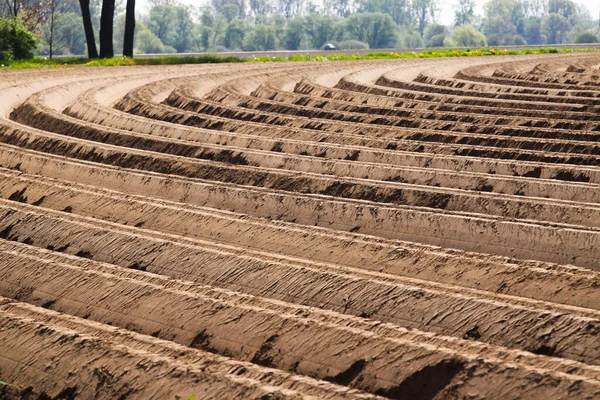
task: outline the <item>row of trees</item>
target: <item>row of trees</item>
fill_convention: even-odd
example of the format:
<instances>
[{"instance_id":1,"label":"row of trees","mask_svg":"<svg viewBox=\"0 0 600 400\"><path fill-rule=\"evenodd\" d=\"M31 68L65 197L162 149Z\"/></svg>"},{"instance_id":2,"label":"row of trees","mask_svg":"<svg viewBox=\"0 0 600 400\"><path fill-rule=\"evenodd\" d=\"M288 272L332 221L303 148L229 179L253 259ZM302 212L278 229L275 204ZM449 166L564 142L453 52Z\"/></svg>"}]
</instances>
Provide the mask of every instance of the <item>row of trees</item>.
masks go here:
<instances>
[{"instance_id":1,"label":"row of trees","mask_svg":"<svg viewBox=\"0 0 600 400\"><path fill-rule=\"evenodd\" d=\"M24 27L26 31L33 33L42 38L50 57L54 54L58 47L66 47L79 53L81 37L85 38L85 46L89 58L106 57L114 57L113 29L114 25L116 0L87 0L61 0L6 0L0 4L0 20L2 24L10 26L8 34L4 36L5 42L10 40L12 47L22 42L16 37L20 27ZM135 0L126 0L125 22L123 40L123 55L133 56L135 20ZM99 52L96 40L96 32L94 28L92 10L97 11L96 16L99 16L96 26L98 26ZM23 58L13 52L12 58ZM34 36L33 41L39 41Z\"/></svg>"},{"instance_id":2,"label":"row of trees","mask_svg":"<svg viewBox=\"0 0 600 400\"><path fill-rule=\"evenodd\" d=\"M530 44L554 44L574 42L598 42L598 22L593 21L588 11L573 0L491 0L485 5L483 15L475 15L474 0L459 0L454 9L453 26L443 26L435 21L440 12L439 0L327 0L317 3L313 0L211 0L210 6L198 7L184 5L177 0L150 0L150 9L135 22L135 0L6 0L0 4L0 16L21 17L28 30L39 33L43 40L42 53L47 54L81 54L86 50L89 57L112 57L115 47L122 48L124 55L133 56L134 51L146 53L241 50L249 51L287 49L292 50L320 48L329 41L342 49L442 47L469 47Z\"/></svg>"},{"instance_id":3,"label":"row of trees","mask_svg":"<svg viewBox=\"0 0 600 400\"><path fill-rule=\"evenodd\" d=\"M321 6L306 0L211 0L211 6L197 9L175 3L165 3L160 0L154 0L151 11L141 20L149 31L145 36L154 35L154 44L158 45L158 39L164 46L163 50L174 51L265 50L285 49L290 50L321 48L327 41L337 44L339 48L360 48L486 46L537 44L556 44L576 42L598 42L598 21L593 21L587 9L571 0L492 0L487 3L481 16L475 14L474 0L459 0L454 9L453 26L443 26L435 21L439 13L439 0L325 0ZM152 50L141 45L140 50Z\"/></svg>"},{"instance_id":4,"label":"row of trees","mask_svg":"<svg viewBox=\"0 0 600 400\"><path fill-rule=\"evenodd\" d=\"M574 41L578 35L591 29L594 25L588 10L572 0L501 0L489 2L485 6L485 17L481 26L481 30L486 36L490 45L514 44L559 44Z\"/></svg>"}]
</instances>

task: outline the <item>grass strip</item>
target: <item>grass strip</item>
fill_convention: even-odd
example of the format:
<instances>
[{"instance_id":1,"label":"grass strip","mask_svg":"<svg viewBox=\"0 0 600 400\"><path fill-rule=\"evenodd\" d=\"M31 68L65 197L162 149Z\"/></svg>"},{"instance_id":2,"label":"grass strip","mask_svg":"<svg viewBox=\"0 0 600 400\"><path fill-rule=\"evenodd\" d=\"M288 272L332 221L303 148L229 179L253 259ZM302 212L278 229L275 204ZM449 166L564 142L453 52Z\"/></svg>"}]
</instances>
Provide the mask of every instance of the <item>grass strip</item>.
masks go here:
<instances>
[{"instance_id":1,"label":"grass strip","mask_svg":"<svg viewBox=\"0 0 600 400\"><path fill-rule=\"evenodd\" d=\"M0 64L0 69L54 68L77 66L121 66L154 65L200 64L223 63L258 62L331 61L354 60L401 59L428 58L455 57L487 56L533 54L599 52L600 48L563 48L542 47L538 48L516 49L485 48L479 49L448 49L430 50L419 52L407 52L381 51L362 54L347 54L335 53L323 55L298 54L287 56L259 56L251 57L223 56L216 54L208 54L197 56L167 56L138 58L118 57L102 59L90 59L78 57L53 59L52 60L40 57L28 60L12 61L5 61Z\"/></svg>"}]
</instances>

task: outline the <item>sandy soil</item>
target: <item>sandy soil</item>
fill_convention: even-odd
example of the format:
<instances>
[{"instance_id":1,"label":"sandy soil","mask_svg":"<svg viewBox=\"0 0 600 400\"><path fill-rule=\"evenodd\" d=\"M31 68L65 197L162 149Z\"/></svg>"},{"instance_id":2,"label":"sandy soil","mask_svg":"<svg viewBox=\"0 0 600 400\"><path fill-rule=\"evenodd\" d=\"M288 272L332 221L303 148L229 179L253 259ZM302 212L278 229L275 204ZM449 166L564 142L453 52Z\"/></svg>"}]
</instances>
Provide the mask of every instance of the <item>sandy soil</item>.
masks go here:
<instances>
[{"instance_id":1,"label":"sandy soil","mask_svg":"<svg viewBox=\"0 0 600 400\"><path fill-rule=\"evenodd\" d=\"M590 54L381 61L254 64L8 71L0 72L0 382L2 398L216 398L480 399L511 398L591 399L600 397L600 92L600 56Z\"/></svg>"}]
</instances>

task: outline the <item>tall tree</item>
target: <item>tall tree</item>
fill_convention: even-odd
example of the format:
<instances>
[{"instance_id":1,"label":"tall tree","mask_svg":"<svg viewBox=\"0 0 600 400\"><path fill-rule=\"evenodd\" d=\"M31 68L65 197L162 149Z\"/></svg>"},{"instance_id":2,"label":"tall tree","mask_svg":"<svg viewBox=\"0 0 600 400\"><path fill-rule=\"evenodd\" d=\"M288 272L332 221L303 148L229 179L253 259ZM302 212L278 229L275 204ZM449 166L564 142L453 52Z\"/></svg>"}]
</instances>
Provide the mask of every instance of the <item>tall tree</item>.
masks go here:
<instances>
[{"instance_id":1,"label":"tall tree","mask_svg":"<svg viewBox=\"0 0 600 400\"><path fill-rule=\"evenodd\" d=\"M474 0L459 0L457 7L456 5L455 14L454 25L457 27L462 25L471 24L473 20L474 16Z\"/></svg>"},{"instance_id":2,"label":"tall tree","mask_svg":"<svg viewBox=\"0 0 600 400\"><path fill-rule=\"evenodd\" d=\"M124 34L123 55L127 57L133 57L134 40L135 24L135 0L127 0L126 8L125 27Z\"/></svg>"},{"instance_id":3,"label":"tall tree","mask_svg":"<svg viewBox=\"0 0 600 400\"><path fill-rule=\"evenodd\" d=\"M113 41L113 28L115 4L115 0L103 0L100 24L100 58L110 58L114 56Z\"/></svg>"},{"instance_id":4,"label":"tall tree","mask_svg":"<svg viewBox=\"0 0 600 400\"><path fill-rule=\"evenodd\" d=\"M412 12L416 19L417 23L417 28L419 33L421 37L423 37L425 26L426 28L427 23L434 19L435 15L435 11L437 6L437 0L412 0Z\"/></svg>"},{"instance_id":5,"label":"tall tree","mask_svg":"<svg viewBox=\"0 0 600 400\"><path fill-rule=\"evenodd\" d=\"M555 13L551 13L543 19L541 27L542 31L546 37L546 42L549 44L561 44L564 38L570 27L567 19L562 15Z\"/></svg>"},{"instance_id":6,"label":"tall tree","mask_svg":"<svg viewBox=\"0 0 600 400\"><path fill-rule=\"evenodd\" d=\"M499 37L508 36L512 36L523 33L525 22L525 16L523 6L520 0L493 0L485 4L484 9L485 20L482 29L488 38L492 35Z\"/></svg>"},{"instance_id":7,"label":"tall tree","mask_svg":"<svg viewBox=\"0 0 600 400\"><path fill-rule=\"evenodd\" d=\"M86 40L88 54L88 58L92 59L94 58L98 58L98 54L95 41L94 32L91 19L90 6L90 0L79 0L84 28Z\"/></svg>"},{"instance_id":8,"label":"tall tree","mask_svg":"<svg viewBox=\"0 0 600 400\"><path fill-rule=\"evenodd\" d=\"M275 6L271 0L249 0L248 4L251 12L255 17L260 15L264 16L270 14L274 10Z\"/></svg>"}]
</instances>

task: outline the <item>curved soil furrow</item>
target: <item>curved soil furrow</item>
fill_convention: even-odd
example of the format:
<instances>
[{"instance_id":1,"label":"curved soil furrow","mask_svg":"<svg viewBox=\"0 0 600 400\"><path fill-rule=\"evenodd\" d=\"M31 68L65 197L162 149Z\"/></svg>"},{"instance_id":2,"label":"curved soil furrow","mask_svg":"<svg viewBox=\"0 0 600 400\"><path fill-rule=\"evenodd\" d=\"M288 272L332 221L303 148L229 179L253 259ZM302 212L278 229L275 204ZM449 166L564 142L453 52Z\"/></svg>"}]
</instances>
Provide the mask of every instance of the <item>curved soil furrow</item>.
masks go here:
<instances>
[{"instance_id":1,"label":"curved soil furrow","mask_svg":"<svg viewBox=\"0 0 600 400\"><path fill-rule=\"evenodd\" d=\"M89 101L89 93L67 109L67 115L90 122L130 131L187 140L197 140L229 146L251 148L288 153L311 156L326 159L341 159L416 167L478 172L496 175L508 175L512 177L522 177L577 181L584 174L584 181L600 184L600 170L583 167L556 166L551 164L532 163L525 161L492 160L464 155L457 157L443 154L445 150L435 147L435 155L413 153L398 150L398 142L390 143L365 139L360 139L361 146L350 146L331 143L331 134L327 138L304 131L267 127L262 127L259 131L251 125L230 124L225 120L219 120L219 128L225 131L189 127L162 122L158 120L160 111L150 106L145 111L135 110L150 119L98 106ZM413 150L422 151L425 146L410 146ZM584 194L594 197L595 191L586 190ZM393 150L377 150L372 147L386 147ZM524 189L514 194L526 193ZM546 197L544 194L535 197Z\"/></svg>"},{"instance_id":2,"label":"curved soil furrow","mask_svg":"<svg viewBox=\"0 0 600 400\"><path fill-rule=\"evenodd\" d=\"M405 87L411 84L404 85L398 84L399 87L383 86L372 84L367 84L356 81L352 75L340 79L334 88L352 92L357 92L372 95L387 96L402 99L427 101L425 102L440 101L446 103L473 106L483 106L503 109L516 110L536 110L540 108L540 103L473 96L467 96L455 95L430 91L420 91L420 85L414 84L415 88ZM585 105L553 103L543 103L543 109L547 111L566 113L593 112L595 108Z\"/></svg>"},{"instance_id":3,"label":"curved soil furrow","mask_svg":"<svg viewBox=\"0 0 600 400\"><path fill-rule=\"evenodd\" d=\"M585 271L572 268L563 269L537 263L532 264L503 259L485 261L478 255L471 256L455 252L443 253L440 248L427 250L421 246L416 247L407 243L383 243L379 238L375 241L362 235L350 234L346 237L338 232L327 231L320 234L312 228L303 228L299 225L289 225L261 220L253 220L246 216L226 214L215 214L215 210L204 209L203 214L205 230L194 231L196 237L249 246L261 250L283 252L277 249L287 249L284 253L293 256L307 256L327 262L339 262L340 256L329 248L350 249L356 247L356 253L344 253L344 261L346 265L395 274L418 277L474 287L511 294L516 293L525 293L529 296L539 297L545 290L543 282L554 278L555 274L570 287L591 290L594 286L593 281L587 282L590 277ZM6 191L4 195L13 200L73 212L73 207L53 195L48 196L45 187L30 184L26 190ZM179 199L181 192L174 181L165 181L169 188L169 196L165 196L165 192L152 192L148 190L158 178L141 175L143 186L129 179L121 186L115 186L115 181L95 181L96 185L105 183L120 190L127 188L144 194ZM558 302L561 298L569 305L571 300L582 301L586 295L571 296L567 294L570 289L561 284L561 288L556 294L556 284L546 286L550 291L547 298ZM90 197L99 200L108 196L116 200L115 193L98 193L95 198L90 186L83 187ZM133 226L145 226L145 219L125 221ZM533 293L529 293L531 279L541 281ZM239 232L248 232L252 240L243 242ZM41 164L46 172L53 160L45 159ZM489 275L490 267L496 272L482 282L480 274ZM81 178L85 169L84 165L75 166ZM33 163L20 158L21 169ZM63 165L64 177L73 176L69 169ZM66 242L61 244L46 243L60 249L70 243ZM76 192L72 192L66 199L77 199ZM59 181L55 181L52 187L57 188L64 185ZM10 185L10 174L5 174L6 184ZM103 171L104 176L110 175L110 171ZM350 254L358 254L357 258L351 258ZM136 260L130 259L131 264L136 264ZM77 189L71 184L70 191ZM522 271L527 278L520 276ZM265 235L263 240L257 239ZM62 169L54 167L55 171ZM128 178L134 177L129 173ZM14 226L10 229L19 229Z\"/></svg>"},{"instance_id":4,"label":"curved soil furrow","mask_svg":"<svg viewBox=\"0 0 600 400\"><path fill-rule=\"evenodd\" d=\"M88 332L89 322L80 318L65 318L45 310L5 300L0 309L0 343L2 364L1 379L17 387L14 398L26 398L36 395L40 398L109 398L122 397L164 398L176 395L186 396L195 395L209 399L220 399L225 396L261 399L266 395L277 395L284 398L302 399L301 393L294 390L279 388L271 384L262 384L258 380L245 377L243 364L227 364L222 358L197 352L197 361L190 365L180 361L174 356L169 357L123 345L122 332L104 332L103 338ZM70 322L68 327L44 319L48 314L61 322L66 319ZM220 371L213 371L219 364L223 364Z\"/></svg>"},{"instance_id":5,"label":"curved soil furrow","mask_svg":"<svg viewBox=\"0 0 600 400\"><path fill-rule=\"evenodd\" d=\"M570 66L565 68L564 62L555 62L540 64L536 61L499 63L495 65L473 66L460 70L454 77L462 80L473 81L497 85L552 89L561 89L570 91L570 96L584 89L583 96L589 95L589 89L595 89L588 86L597 86L597 82L592 78L592 74L581 74L587 69L598 64L598 57L594 55L587 55L570 60ZM580 72L573 75L574 70ZM560 77L565 79L556 79Z\"/></svg>"},{"instance_id":6,"label":"curved soil furrow","mask_svg":"<svg viewBox=\"0 0 600 400\"><path fill-rule=\"evenodd\" d=\"M400 141L430 142L488 147L513 148L540 151L600 155L600 146L583 141L579 142L573 140L563 141L560 132L556 133L557 139L544 139L543 135L532 140L526 136L527 129L520 129L485 126L473 129L468 125L462 127L449 121L427 121L424 125L413 119L399 119L391 117L343 113L333 113L320 110L294 109L290 114L282 114L282 106L269 104L252 107L249 101L244 101L235 106L231 105L232 101L228 98L227 105L217 102L186 97L175 91L166 100L167 105L193 113L214 115L231 119L292 127L297 128L339 132L364 135L368 137L392 137ZM472 130L476 132L460 135L454 132L467 132ZM565 139L571 139L567 133ZM504 138L505 133L511 138ZM117 107L124 109L120 103ZM376 128L371 125L381 125ZM477 131L482 131L478 136ZM552 133L549 129L546 133Z\"/></svg>"},{"instance_id":7,"label":"curved soil furrow","mask_svg":"<svg viewBox=\"0 0 600 400\"><path fill-rule=\"evenodd\" d=\"M272 266L260 259L234 262L232 267L227 266L225 254L213 255L204 267L207 271L180 271L162 268L149 271L179 278L183 277L202 283L299 304L329 309L358 316L368 315L372 318L410 328L415 328L452 336L472 338L468 332L477 331L476 339L485 342L508 346L527 331L532 337L531 341L521 341L517 346L536 353L540 347L540 338L535 332L543 332L543 345L553 349L553 356L582 360L582 356L575 351L571 339L566 339L562 333L551 335L546 333L548 329L563 333L566 326L577 326L573 319L580 319L590 335L595 335L594 331L600 324L600 313L585 309L567 308L486 293L415 281L409 282L380 275L371 276L365 271L308 265L281 264ZM50 247L60 248L86 258L93 258L96 253L92 246L79 247L70 238L66 249L60 238ZM40 243L35 234L26 230L4 228L8 240L23 240L29 244ZM7 227L18 225L15 219L23 215L6 209ZM507 317L514 321L509 331L498 328ZM584 332L573 339L581 343L589 343ZM148 270L137 262L125 267ZM82 228L69 230L77 236L82 236ZM237 283L240 275L247 277L244 283ZM40 217L30 216L29 221L40 221ZM314 282L320 282L319 287L314 287ZM97 237L96 248L101 244ZM116 246L109 241L109 248Z\"/></svg>"},{"instance_id":8,"label":"curved soil furrow","mask_svg":"<svg viewBox=\"0 0 600 400\"><path fill-rule=\"evenodd\" d=\"M294 89L294 93L324 100L330 99L346 102L357 105L362 104L390 108L437 111L450 114L455 113L471 115L495 115L503 117L512 116L539 118L550 118L557 115L556 110L552 110L553 104L542 109L524 106L523 108L519 108L520 103L503 100L477 100L466 97L438 96L421 94L417 92L397 90L363 84L355 81L352 76L342 77L335 87L330 88L316 84L313 80L304 78L298 81ZM597 120L598 116L593 112L587 112L579 108L575 110L560 110L559 117L568 120Z\"/></svg>"},{"instance_id":9,"label":"curved soil furrow","mask_svg":"<svg viewBox=\"0 0 600 400\"><path fill-rule=\"evenodd\" d=\"M462 97L475 97L497 99L523 102L527 102L531 104L543 104L544 108L546 103L574 105L590 107L597 107L600 103L597 98L583 97L553 96L544 91L536 91L532 94L526 93L529 89L517 89L524 94L516 93L507 93L492 91L486 91L487 86L474 84L470 85L466 83L457 82L453 80L421 75L412 81L400 80L393 72L388 75L384 74L374 83L378 86L429 93ZM480 90L473 90L468 86L478 86L475 88ZM503 90L502 87L497 90Z\"/></svg>"},{"instance_id":10,"label":"curved soil furrow","mask_svg":"<svg viewBox=\"0 0 600 400\"><path fill-rule=\"evenodd\" d=\"M593 291L595 273L573 268L556 268L551 265L522 263L512 260L484 261L480 256L430 249L406 243L385 243L362 235L346 234L328 230L320 234L312 228L304 228L299 225L283 224L229 213L219 214L213 209L197 208L197 212L202 214L204 230L194 230L194 237L220 242L252 247L260 251L274 252L281 248L273 259L279 261L281 256L285 254L292 257L307 256L330 263L339 263L340 255L327 249L352 249L356 246L358 256L355 260L347 255L344 259L344 265L382 272L435 280L510 294L525 293L530 296L547 299L556 302L562 299L566 304L586 299L585 290ZM45 186L31 183L24 189L9 194L4 190L5 196L14 201L73 212L73 206L65 206L65 200L55 194L44 196ZM86 195L92 203L102 198L111 197L114 205L128 201L117 193L93 190L89 187L70 184L66 199L75 199ZM12 183L11 174L3 173L7 186L20 187L25 181L21 177ZM145 265L156 261L143 253L145 258L144 262L128 258L129 264ZM6 218L4 227L6 235L19 229L18 224L10 224ZM124 222L135 227L144 227L147 221L134 219ZM541 281L533 293L527 292L529 285L523 282ZM247 232L254 240L242 242L238 232ZM47 243L43 245L61 248L71 244L68 240L64 243ZM178 193L173 182L169 182L170 189L176 200ZM18 235L23 241L34 240L34 236L23 234ZM65 189L64 182L54 181L52 187ZM152 186L152 177L145 177L145 187ZM558 279L564 283L545 284L549 279ZM496 272L482 282L481 275L489 275L490 269ZM599 308L591 297L588 302L592 308ZM577 296L566 294L571 290L580 290ZM77 248L73 251L88 251L89 249ZM132 182L127 182L128 187L136 187ZM47 232L48 238L57 234ZM115 215L108 218L115 221ZM461 276L455 280L454 274ZM115 227L109 223L110 230ZM245 254L248 250L239 250ZM62 219L68 214L61 214ZM48 167L48 161L43 164ZM307 235L312 230L312 236Z\"/></svg>"},{"instance_id":11,"label":"curved soil furrow","mask_svg":"<svg viewBox=\"0 0 600 400\"><path fill-rule=\"evenodd\" d=\"M369 329L369 323L335 323L336 314L310 309L292 311L292 306L265 302L258 298L247 297L239 298L231 294L201 287L133 271L127 271L104 264L87 263L85 268L72 263L51 261L13 251L2 251L0 257L6 269L1 272L10 281L27 285L13 289L2 285L2 292L15 292L19 298L64 312L85 315L87 319L124 326L131 330L147 333L179 343L221 354L225 352L238 359L251 359L256 363L269 367L277 367L331 380L358 362L362 366L344 384L384 395L410 377L413 371L441 364L458 364L474 371L461 377L469 388L469 376L479 376L479 369L488 374L514 368L514 364L503 366L504 362L497 358L483 359L465 349L458 352L442 345L429 345L419 341L419 333L395 328L391 326L379 326ZM597 379L598 371L580 364L560 366L559 360L533 357L527 361L541 363L534 368L524 365L524 375L550 374L566 383L586 381L585 392L597 390L600 383ZM35 277L18 266L18 261L26 261ZM320 341L308 347L297 347L318 336ZM577 366L584 376L559 371L570 368L578 373ZM248 329L260 333L250 336L239 336ZM174 318L186 321L185 328L172 322ZM126 314L115 311L124 306L129 310ZM544 369L554 363L554 372ZM98 290L108 283L111 289ZM174 315L172 311L175 306L179 315ZM386 366L385 374L380 368Z\"/></svg>"},{"instance_id":12,"label":"curved soil furrow","mask_svg":"<svg viewBox=\"0 0 600 400\"><path fill-rule=\"evenodd\" d=\"M530 200L502 195L470 195L466 192L446 192L439 187L433 191L403 183L386 183L367 180L354 180L349 177L341 177L336 180L324 178L317 174L304 173L301 178L291 175L286 178L281 169L248 167L243 166L249 162L242 152L237 154L225 149L218 150L169 141L161 141L128 133L94 129L81 125L62 123L58 117L49 115L33 106L17 109L12 116L36 128L57 132L65 132L74 137L108 144L176 155L182 157L221 162L226 165L213 164L185 167L186 161L178 160L179 170L170 170L163 166L159 169L145 168L155 172L170 173L194 178L223 180L238 184L259 186L278 190L295 191L301 182L301 193L310 193L404 205L440 208L451 211L463 211L525 219L529 219L528 215L535 215L537 219L578 225L597 226L600 222L600 210L590 206L585 208L579 204L557 203L553 204L549 201ZM157 157L152 157L156 165L167 164L163 160ZM127 167L133 163L107 163ZM63 147L62 155L66 155L71 152L65 152ZM231 169L227 164L238 165ZM125 153L118 158L126 158ZM140 155L139 159L147 158Z\"/></svg>"},{"instance_id":13,"label":"curved soil furrow","mask_svg":"<svg viewBox=\"0 0 600 400\"><path fill-rule=\"evenodd\" d=\"M597 135L592 132L576 132L580 130L595 127L600 118L597 114L585 113L574 114L567 116L541 110L531 111L524 110L517 113L512 110L506 110L476 107L452 106L435 102L426 103L420 102L393 102L386 98L380 106L377 98L350 101L354 96L344 93L329 97L322 97L286 92L267 82L253 91L250 96L284 105L293 105L330 111L337 111L364 114L405 117L409 117L420 120L439 120L472 124L470 129L478 129L478 123L492 122L497 125L563 129L575 140L589 140ZM520 135L525 136L544 135L549 138L556 137L546 131L518 130ZM324 88L322 95L326 93L333 93L336 89ZM218 101L218 92L214 92L210 100ZM303 86L303 81L298 78L295 86ZM346 100L336 100L342 97Z\"/></svg>"},{"instance_id":14,"label":"curved soil furrow","mask_svg":"<svg viewBox=\"0 0 600 400\"><path fill-rule=\"evenodd\" d=\"M250 128L252 132L275 129L271 137L298 138L315 142L327 142L414 152L444 154L463 156L506 159L513 159L523 161L598 166L600 162L597 156L585 154L551 153L535 150L507 149L492 147L458 144L454 144L409 140L400 136L398 139L393 130L372 129L376 137L361 136L359 128L356 134L319 131L315 129L321 127L322 123L314 123L309 121L299 127L287 127L273 126L265 121L248 123L244 119L245 112L240 112L237 119L230 119L231 115L222 117L201 113L185 111L176 108L135 100L128 96L120 101L117 105L117 109L136 115L189 126L235 132L239 130L240 125ZM218 113L219 107L215 107L214 111ZM272 121L281 117L275 116ZM336 124L329 124L333 128ZM256 117L262 120L266 118Z\"/></svg>"},{"instance_id":15,"label":"curved soil furrow","mask_svg":"<svg viewBox=\"0 0 600 400\"><path fill-rule=\"evenodd\" d=\"M544 139L549 142L568 140L574 144L578 141L598 141L600 134L589 131L599 130L597 122L560 120L554 121L540 119L539 115L535 118L524 118L464 115L439 112L420 112L416 110L400 109L392 110L378 109L382 113L372 112L373 107L366 107L360 112L353 110L345 110L327 106L331 102L319 100L316 107L309 107L305 104L285 104L268 100L259 100L251 96L235 93L235 82L220 86L203 99L234 106L265 112L339 121L357 122L368 124L402 127L408 131L420 130L425 140L426 135L439 131L443 132L444 140L449 141L455 131L467 134L462 136L455 134L455 140L461 137L460 142L468 143L464 137L475 137L483 135L506 136L517 139L531 138ZM182 86L174 91L167 99L168 104L190 111L201 108L202 104L191 95L192 89L188 86ZM544 141L536 140L541 145Z\"/></svg>"},{"instance_id":16,"label":"curved soil furrow","mask_svg":"<svg viewBox=\"0 0 600 400\"><path fill-rule=\"evenodd\" d=\"M262 389L267 396L279 396L295 398L314 398L335 399L339 398L350 399L382 399L367 393L325 381L316 380L306 376L296 375L246 362L242 362L198 349L159 339L153 336L145 335L131 331L53 311L46 307L39 307L7 299L1 310L23 318L30 318L40 322L72 330L125 346L129 349L159 357L174 365L176 369L181 367L187 369L192 377L199 379L198 373L204 372L210 375L214 375L226 381L228 378L234 386L238 381L242 386L256 386L259 394ZM82 259L71 258L69 261L81 264ZM33 254L30 250L22 248L18 250ZM190 393L195 394L193 389Z\"/></svg>"},{"instance_id":17,"label":"curved soil furrow","mask_svg":"<svg viewBox=\"0 0 600 400\"><path fill-rule=\"evenodd\" d=\"M542 74L524 73L520 71L514 71L503 69L496 69L490 77L495 78L508 79L518 82L519 85L549 85L559 85L563 88L579 88L582 86L587 86L593 89L600 85L598 81L598 72L596 71L588 74L576 73L556 73Z\"/></svg>"},{"instance_id":18,"label":"curved soil furrow","mask_svg":"<svg viewBox=\"0 0 600 400\"><path fill-rule=\"evenodd\" d=\"M155 130L150 134L140 133L142 138L147 136L167 139L171 145L164 148L169 154L185 155L189 152L177 152L174 145L182 141L190 148L202 149L203 158L234 163L243 158L249 165L305 172L411 184L491 192L531 197L541 197L588 202L600 202L600 192L590 191L588 187L581 187L565 182L549 182L544 180L465 172L456 172L434 168L425 168L361 161L356 159L374 160L373 157L364 157L370 150L350 148L335 158L331 158L339 149L324 145L303 145L295 141L282 139L278 140L242 135L238 138L209 130L177 128L171 130ZM45 116L46 121L43 125L31 124L55 132L77 132L82 126L81 122L73 121L67 116ZM85 129L104 135L112 128L85 125ZM533 169L542 175L542 166ZM384 154L377 154L378 159L383 161ZM323 157L309 156L312 154L323 154ZM137 145L143 148L144 139ZM33 116L28 116L28 120L33 120ZM52 124L48 121L52 117Z\"/></svg>"},{"instance_id":19,"label":"curved soil furrow","mask_svg":"<svg viewBox=\"0 0 600 400\"><path fill-rule=\"evenodd\" d=\"M215 207L224 207L262 217L277 215L277 219L291 220L310 225L323 225L345 230L360 231L369 234L395 239L422 242L435 245L442 245L470 251L492 251L501 254L525 259L530 258L546 261L550 259L582 266L594 265L598 255L593 245L600 237L596 229L533 221L512 221L504 218L422 208L390 205L346 199L339 201L329 196L293 194L285 192L198 180L196 189L213 187L213 191L202 190L194 193L195 203ZM67 146L59 145L65 141L31 131L3 131L1 138L12 144L82 159L124 167L181 174L183 167L180 162L173 164L166 162L159 164L147 154L137 156L131 151L127 153L118 151L110 146L94 147L84 142L71 140ZM326 189L327 193L339 195L339 190L346 190L346 186L335 182ZM528 235L535 231L536 244L524 245L520 235ZM187 197L192 198L189 182L186 186ZM363 210L370 210L368 215Z\"/></svg>"},{"instance_id":20,"label":"curved soil furrow","mask_svg":"<svg viewBox=\"0 0 600 400\"><path fill-rule=\"evenodd\" d=\"M456 80L466 81L470 81L493 84L494 85L507 85L532 88L548 88L562 91L558 94L565 95L572 95L586 97L590 97L589 91L581 92L581 89L587 87L591 90L596 90L600 83L595 81L579 81L572 78L566 78L560 80L553 76L542 79L539 77L519 75L518 74L506 73L501 70L496 70L490 75L483 75L476 69L469 68L458 72L455 76Z\"/></svg>"},{"instance_id":21,"label":"curved soil furrow","mask_svg":"<svg viewBox=\"0 0 600 400\"><path fill-rule=\"evenodd\" d=\"M480 92L510 94L517 96L523 95L527 101L557 102L561 103L563 98L568 98L574 100L595 98L599 95L592 90L587 91L575 90L563 90L546 87L526 87L514 85L510 86L507 84L512 83L508 80L503 81L495 78L482 78L477 82L486 81L482 83L472 83L473 79L468 76L464 80L460 71L451 79L445 79L433 76L428 71L420 74L414 81L415 82L442 87L453 88L459 88L466 92L476 91ZM589 104L586 99L582 103ZM571 102L577 103L575 100Z\"/></svg>"},{"instance_id":22,"label":"curved soil furrow","mask_svg":"<svg viewBox=\"0 0 600 400\"><path fill-rule=\"evenodd\" d=\"M287 398L364 399L503 398L594 399L600 396L600 167L598 97L600 58L594 53L520 56L382 60L290 64L273 63L95 68L0 72L0 359L0 398Z\"/></svg>"}]
</instances>

